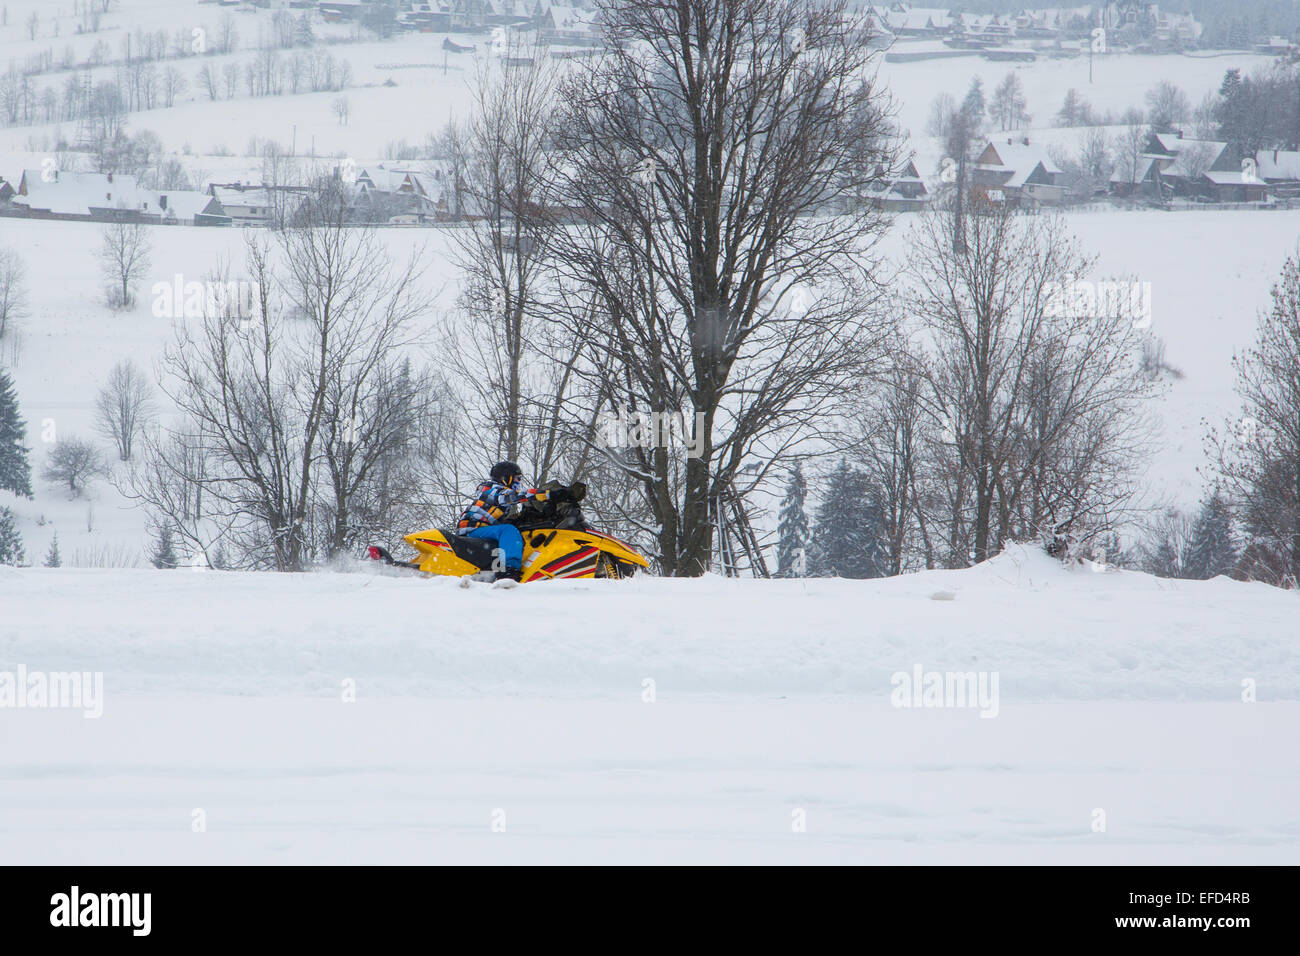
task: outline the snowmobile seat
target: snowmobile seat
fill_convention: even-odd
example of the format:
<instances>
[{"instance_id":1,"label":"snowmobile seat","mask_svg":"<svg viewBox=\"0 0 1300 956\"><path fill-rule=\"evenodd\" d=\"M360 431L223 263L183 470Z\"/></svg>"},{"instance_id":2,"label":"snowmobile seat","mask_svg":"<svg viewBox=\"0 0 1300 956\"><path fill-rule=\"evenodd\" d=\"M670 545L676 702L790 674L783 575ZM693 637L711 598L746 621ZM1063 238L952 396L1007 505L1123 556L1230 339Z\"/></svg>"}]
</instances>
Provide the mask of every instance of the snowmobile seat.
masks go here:
<instances>
[{"instance_id":1,"label":"snowmobile seat","mask_svg":"<svg viewBox=\"0 0 1300 956\"><path fill-rule=\"evenodd\" d=\"M492 540L468 537L452 529L439 529L450 545L455 555L483 570L491 570L493 565L494 551L496 545Z\"/></svg>"}]
</instances>

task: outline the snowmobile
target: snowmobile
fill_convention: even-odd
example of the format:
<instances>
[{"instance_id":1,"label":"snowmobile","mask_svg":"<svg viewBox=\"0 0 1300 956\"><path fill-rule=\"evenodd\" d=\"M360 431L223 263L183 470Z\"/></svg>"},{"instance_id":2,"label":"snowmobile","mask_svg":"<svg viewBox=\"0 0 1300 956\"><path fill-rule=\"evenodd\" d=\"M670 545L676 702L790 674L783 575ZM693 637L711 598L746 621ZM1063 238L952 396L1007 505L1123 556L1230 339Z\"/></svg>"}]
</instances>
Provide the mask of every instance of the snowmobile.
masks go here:
<instances>
[{"instance_id":1,"label":"snowmobile","mask_svg":"<svg viewBox=\"0 0 1300 956\"><path fill-rule=\"evenodd\" d=\"M561 578L626 578L649 565L648 560L625 542L588 526L579 506L587 491L582 481L566 485L550 481L539 489L549 493L544 503L526 498L518 513L504 520L518 527L525 543L520 580L524 583ZM494 572L495 542L463 535L450 528L438 528L406 534L403 539L419 553L410 561L395 560L386 549L373 545L368 548L369 557L396 566L430 574L491 580Z\"/></svg>"}]
</instances>

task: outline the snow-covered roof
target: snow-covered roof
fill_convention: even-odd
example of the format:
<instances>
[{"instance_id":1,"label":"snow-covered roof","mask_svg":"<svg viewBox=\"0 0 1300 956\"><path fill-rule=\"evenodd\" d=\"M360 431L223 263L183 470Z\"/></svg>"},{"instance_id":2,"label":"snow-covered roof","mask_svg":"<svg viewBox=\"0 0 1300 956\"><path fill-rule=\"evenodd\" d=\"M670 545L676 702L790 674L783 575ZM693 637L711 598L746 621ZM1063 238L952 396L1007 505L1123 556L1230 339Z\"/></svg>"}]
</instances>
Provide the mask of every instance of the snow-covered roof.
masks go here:
<instances>
[{"instance_id":1,"label":"snow-covered roof","mask_svg":"<svg viewBox=\"0 0 1300 956\"><path fill-rule=\"evenodd\" d=\"M1256 164L1259 177L1268 180L1300 180L1300 151L1270 150L1262 150L1256 153Z\"/></svg>"},{"instance_id":2,"label":"snow-covered roof","mask_svg":"<svg viewBox=\"0 0 1300 956\"><path fill-rule=\"evenodd\" d=\"M595 14L591 11L585 10L575 7L554 5L549 8L550 16L557 30L578 31L589 31L594 27Z\"/></svg>"},{"instance_id":3,"label":"snow-covered roof","mask_svg":"<svg viewBox=\"0 0 1300 956\"><path fill-rule=\"evenodd\" d=\"M158 211L165 218L175 217L180 220L191 220L196 216L207 211L209 206L213 206L212 214L220 215L224 214L215 207L220 205L218 200L206 193L195 191L183 190L179 191L167 191L159 193ZM161 197L166 197L166 211L161 208Z\"/></svg>"},{"instance_id":4,"label":"snow-covered roof","mask_svg":"<svg viewBox=\"0 0 1300 956\"><path fill-rule=\"evenodd\" d=\"M1227 149L1227 144L1213 141L1191 140L1182 140L1183 148L1176 153L1173 162L1162 170L1162 174L1173 177L1187 177L1211 168L1218 163L1223 151Z\"/></svg>"},{"instance_id":5,"label":"snow-covered roof","mask_svg":"<svg viewBox=\"0 0 1300 956\"><path fill-rule=\"evenodd\" d=\"M400 168L388 168L381 165L364 168L357 176L358 183L365 188L371 188L385 192L410 192L427 195L429 191L420 171Z\"/></svg>"},{"instance_id":6,"label":"snow-covered roof","mask_svg":"<svg viewBox=\"0 0 1300 956\"><path fill-rule=\"evenodd\" d=\"M1156 157L1145 155L1138 158L1136 175L1132 175L1117 168L1109 178L1110 183L1123 184L1142 182L1150 175L1152 165L1158 161Z\"/></svg>"},{"instance_id":7,"label":"snow-covered roof","mask_svg":"<svg viewBox=\"0 0 1300 956\"><path fill-rule=\"evenodd\" d=\"M229 186L211 185L211 194L227 209L234 207L244 207L265 208L271 206L271 199L268 191L261 188L251 188L239 189Z\"/></svg>"},{"instance_id":8,"label":"snow-covered roof","mask_svg":"<svg viewBox=\"0 0 1300 956\"><path fill-rule=\"evenodd\" d=\"M1216 158L1227 148L1227 143L1222 141L1214 141L1181 137L1175 133L1157 133L1153 136L1165 150L1176 155L1190 147L1203 145L1210 148Z\"/></svg>"},{"instance_id":9,"label":"snow-covered roof","mask_svg":"<svg viewBox=\"0 0 1300 956\"><path fill-rule=\"evenodd\" d=\"M1262 185L1258 177L1247 178L1247 174L1241 170L1213 171L1204 172L1205 177L1217 185Z\"/></svg>"},{"instance_id":10,"label":"snow-covered roof","mask_svg":"<svg viewBox=\"0 0 1300 956\"><path fill-rule=\"evenodd\" d=\"M58 215L90 216L92 209L109 209L120 208L156 211L156 198L140 190L133 176L122 174L76 173L57 170L50 175L39 169L24 169L19 185L25 190L25 194L14 198L14 203Z\"/></svg>"},{"instance_id":11,"label":"snow-covered roof","mask_svg":"<svg viewBox=\"0 0 1300 956\"><path fill-rule=\"evenodd\" d=\"M1014 188L1022 186L1040 164L1046 173L1053 176L1061 173L1060 169L1054 162L1045 147L1036 144L991 142L985 151L990 147L995 151L1000 163L979 163L982 168L999 170L1011 173L1011 177L1004 185Z\"/></svg>"}]
</instances>

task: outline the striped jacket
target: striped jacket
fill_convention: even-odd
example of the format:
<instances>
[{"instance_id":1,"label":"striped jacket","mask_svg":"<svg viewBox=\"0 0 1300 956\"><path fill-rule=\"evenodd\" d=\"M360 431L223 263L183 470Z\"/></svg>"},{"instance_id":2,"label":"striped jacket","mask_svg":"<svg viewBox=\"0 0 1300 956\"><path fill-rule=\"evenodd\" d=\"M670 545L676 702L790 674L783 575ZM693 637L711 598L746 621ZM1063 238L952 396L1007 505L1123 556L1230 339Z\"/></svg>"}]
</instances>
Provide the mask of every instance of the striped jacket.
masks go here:
<instances>
[{"instance_id":1,"label":"striped jacket","mask_svg":"<svg viewBox=\"0 0 1300 956\"><path fill-rule=\"evenodd\" d=\"M468 506L459 519L457 526L458 530L468 530L494 524L513 513L521 501L529 497L534 493L534 489L524 489L522 479L509 487L491 480L483 481L476 490L474 502Z\"/></svg>"}]
</instances>

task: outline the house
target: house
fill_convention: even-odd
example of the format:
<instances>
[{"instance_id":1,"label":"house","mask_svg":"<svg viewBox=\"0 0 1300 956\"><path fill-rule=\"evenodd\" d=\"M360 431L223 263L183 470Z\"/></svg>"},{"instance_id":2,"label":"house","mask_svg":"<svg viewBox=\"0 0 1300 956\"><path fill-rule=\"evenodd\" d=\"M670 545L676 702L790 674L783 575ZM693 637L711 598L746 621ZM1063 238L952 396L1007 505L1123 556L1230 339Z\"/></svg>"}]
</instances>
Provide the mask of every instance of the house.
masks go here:
<instances>
[{"instance_id":1,"label":"house","mask_svg":"<svg viewBox=\"0 0 1300 956\"><path fill-rule=\"evenodd\" d=\"M1260 42L1255 45L1255 52L1267 55L1284 56L1289 54L1292 48L1292 44L1283 37L1274 35Z\"/></svg>"},{"instance_id":2,"label":"house","mask_svg":"<svg viewBox=\"0 0 1300 956\"><path fill-rule=\"evenodd\" d=\"M1253 202L1263 200L1267 193L1265 182L1246 167L1226 142L1191 139L1177 132L1151 134L1143 153L1153 160L1153 179L1158 185L1157 197L1163 199L1174 197L1198 197L1218 202Z\"/></svg>"},{"instance_id":3,"label":"house","mask_svg":"<svg viewBox=\"0 0 1300 956\"><path fill-rule=\"evenodd\" d=\"M17 194L17 189L0 175L0 202L7 203Z\"/></svg>"},{"instance_id":4,"label":"house","mask_svg":"<svg viewBox=\"0 0 1300 956\"><path fill-rule=\"evenodd\" d=\"M900 170L892 173L881 167L877 168L878 184L868 190L866 198L874 206L889 211L914 211L923 208L928 202L928 190L913 161L909 160Z\"/></svg>"},{"instance_id":5,"label":"house","mask_svg":"<svg viewBox=\"0 0 1300 956\"><path fill-rule=\"evenodd\" d=\"M159 221L164 224L194 225L203 226L231 226L233 221L232 217L228 215L218 199L205 192L185 190L158 193Z\"/></svg>"},{"instance_id":6,"label":"house","mask_svg":"<svg viewBox=\"0 0 1300 956\"><path fill-rule=\"evenodd\" d=\"M207 193L218 200L227 216L231 219L234 225L249 226L288 221L302 204L308 189L300 186L256 186L237 182L228 184L210 183Z\"/></svg>"},{"instance_id":7,"label":"house","mask_svg":"<svg viewBox=\"0 0 1300 956\"><path fill-rule=\"evenodd\" d=\"M1255 155L1255 173L1258 178L1264 181L1271 196L1288 199L1300 198L1300 151L1270 150L1260 150ZM0 199L3 195L3 187L0 185Z\"/></svg>"},{"instance_id":8,"label":"house","mask_svg":"<svg viewBox=\"0 0 1300 956\"><path fill-rule=\"evenodd\" d=\"M147 208L148 201L141 192L133 176L113 173L74 173L56 170L24 169L13 205L26 208L28 215L34 218L77 220L119 220L138 221Z\"/></svg>"},{"instance_id":9,"label":"house","mask_svg":"<svg viewBox=\"0 0 1300 956\"><path fill-rule=\"evenodd\" d=\"M439 211L433 193L436 187L425 173L411 169L387 168L382 164L360 170L355 181L356 194L353 200L353 210L366 221L388 221L397 216L415 216L417 221L432 217Z\"/></svg>"},{"instance_id":10,"label":"house","mask_svg":"<svg viewBox=\"0 0 1300 956\"><path fill-rule=\"evenodd\" d=\"M1151 134L1135 164L1123 160L1109 181L1112 194L1120 197L1165 200L1176 197L1226 203L1264 201L1270 194L1288 196L1300 194L1300 152L1261 151L1252 159L1239 157L1226 142L1192 139L1175 132Z\"/></svg>"},{"instance_id":11,"label":"house","mask_svg":"<svg viewBox=\"0 0 1300 956\"><path fill-rule=\"evenodd\" d=\"M12 203L14 207L24 209L28 217L80 221L114 221L198 225L228 225L230 220L220 202L210 195L186 190L153 191L140 187L133 176L113 173L75 173L62 171L29 169L24 171Z\"/></svg>"},{"instance_id":12,"label":"house","mask_svg":"<svg viewBox=\"0 0 1300 956\"><path fill-rule=\"evenodd\" d=\"M890 32L898 36L935 38L947 35L952 30L954 22L952 14L947 9L914 7L901 3L894 3L883 16L885 25Z\"/></svg>"},{"instance_id":13,"label":"house","mask_svg":"<svg viewBox=\"0 0 1300 956\"><path fill-rule=\"evenodd\" d=\"M593 41L599 36L594 12L570 6L553 5L547 9L538 22L540 37L544 40L574 42Z\"/></svg>"},{"instance_id":14,"label":"house","mask_svg":"<svg viewBox=\"0 0 1300 956\"><path fill-rule=\"evenodd\" d=\"M995 142L990 140L976 158L971 175L973 193L994 201L1006 201L1024 205L1055 204L1064 200L1066 188L1057 181L1062 171L1055 164L1043 146L1030 143L1028 137Z\"/></svg>"},{"instance_id":15,"label":"house","mask_svg":"<svg viewBox=\"0 0 1300 956\"><path fill-rule=\"evenodd\" d=\"M1203 187L1215 202L1261 202L1267 198L1268 190L1266 185L1256 176L1241 169L1224 171L1213 170L1202 173L1202 181L1207 185Z\"/></svg>"},{"instance_id":16,"label":"house","mask_svg":"<svg viewBox=\"0 0 1300 956\"><path fill-rule=\"evenodd\" d=\"M1156 157L1143 154L1132 160L1122 157L1109 179L1109 190L1111 195L1119 198L1157 200L1161 198L1163 186L1159 176L1159 163Z\"/></svg>"}]
</instances>

